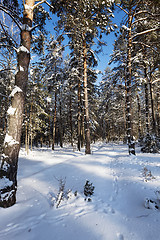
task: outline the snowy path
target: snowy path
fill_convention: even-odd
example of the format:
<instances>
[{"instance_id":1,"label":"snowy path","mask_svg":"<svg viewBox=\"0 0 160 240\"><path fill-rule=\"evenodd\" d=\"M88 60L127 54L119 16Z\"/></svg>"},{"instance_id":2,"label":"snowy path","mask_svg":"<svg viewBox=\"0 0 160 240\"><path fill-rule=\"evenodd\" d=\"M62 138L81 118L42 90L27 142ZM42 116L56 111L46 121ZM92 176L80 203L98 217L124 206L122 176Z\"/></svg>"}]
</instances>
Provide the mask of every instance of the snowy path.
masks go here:
<instances>
[{"instance_id":1,"label":"snowy path","mask_svg":"<svg viewBox=\"0 0 160 240\"><path fill-rule=\"evenodd\" d=\"M92 155L85 155L84 152L75 152L71 149L58 149L53 152L49 149L35 150L28 156L21 149L19 164L17 204L8 209L0 209L0 240L7 240L75 240L158 240L160 235L159 225L160 221L160 211L148 209L144 208L144 201L145 197L155 197L154 191L160 190L160 158L158 154L146 154L138 153L137 156L128 156L126 145L106 144L100 144L92 145ZM53 199L58 193L60 179L66 180L65 190L71 189L71 197L67 200L62 201L57 209L53 204ZM94 194L91 202L84 201L85 197L83 193L85 183L87 179L95 186ZM151 170L153 178L146 178L144 174L144 168ZM77 191L77 196L73 195Z\"/></svg>"}]
</instances>

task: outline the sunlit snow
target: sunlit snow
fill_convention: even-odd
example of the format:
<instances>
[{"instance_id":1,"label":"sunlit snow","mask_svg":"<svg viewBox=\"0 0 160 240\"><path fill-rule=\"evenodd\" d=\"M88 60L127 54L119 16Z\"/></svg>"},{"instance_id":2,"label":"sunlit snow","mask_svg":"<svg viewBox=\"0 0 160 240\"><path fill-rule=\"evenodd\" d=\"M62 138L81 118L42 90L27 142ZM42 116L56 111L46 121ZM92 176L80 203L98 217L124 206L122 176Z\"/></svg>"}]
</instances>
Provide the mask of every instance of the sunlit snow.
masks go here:
<instances>
[{"instance_id":1,"label":"sunlit snow","mask_svg":"<svg viewBox=\"0 0 160 240\"><path fill-rule=\"evenodd\" d=\"M159 154L146 154L142 153L136 148L137 156L129 156L127 146L122 144L109 144L97 143L91 146L92 155L85 155L83 148L80 153L71 147L67 146L63 148L56 147L54 152L50 148L35 149L27 155L24 149L21 149L20 153L18 173L18 179L17 202L13 207L6 209L0 209L0 239L5 240L38 240L140 240L159 240L160 210L154 207L155 203L149 200L156 198L159 200L160 181ZM93 195L90 202L84 200L85 198L83 191L86 180L89 180L95 187ZM61 199L62 193L58 195L59 189L59 185L61 178L65 183L65 187L64 191L69 191L68 198L64 198L56 208L56 198ZM154 178L147 178L146 169L150 170ZM151 206L147 209L146 198Z\"/></svg>"}]
</instances>

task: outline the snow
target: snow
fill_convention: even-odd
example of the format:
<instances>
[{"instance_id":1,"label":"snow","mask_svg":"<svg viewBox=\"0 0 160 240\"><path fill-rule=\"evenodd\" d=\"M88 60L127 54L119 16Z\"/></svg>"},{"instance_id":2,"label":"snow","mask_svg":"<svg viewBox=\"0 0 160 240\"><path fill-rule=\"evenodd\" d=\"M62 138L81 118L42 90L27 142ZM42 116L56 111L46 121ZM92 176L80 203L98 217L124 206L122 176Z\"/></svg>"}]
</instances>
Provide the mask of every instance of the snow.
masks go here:
<instances>
[{"instance_id":1,"label":"snow","mask_svg":"<svg viewBox=\"0 0 160 240\"><path fill-rule=\"evenodd\" d=\"M128 155L127 145L111 143L109 144L97 143L92 146L92 155L85 155L83 148L81 152L73 151L73 148L65 146L63 149L58 147L53 151L49 148L35 149L27 155L22 148L20 154L18 172L18 179L17 202L13 207L5 209L0 208L0 240L22 239L27 240L66 240L146 240L159 240L160 210L154 207L155 203L159 204L160 190L160 154L149 154L141 153L136 148L137 156ZM90 197L92 201L85 201L84 188L87 179L94 187L94 194ZM148 178L146 169L152 173L153 178ZM63 192L64 196L60 190L60 183L64 184ZM56 199L61 203L56 207ZM147 199L150 206L145 207ZM156 201L151 201L151 199L156 199Z\"/></svg>"},{"instance_id":2,"label":"snow","mask_svg":"<svg viewBox=\"0 0 160 240\"><path fill-rule=\"evenodd\" d=\"M51 103L52 99L50 97L46 97L46 101L49 103Z\"/></svg>"},{"instance_id":3,"label":"snow","mask_svg":"<svg viewBox=\"0 0 160 240\"><path fill-rule=\"evenodd\" d=\"M31 53L29 51L26 47L22 46L20 46L17 50L18 53L21 52Z\"/></svg>"},{"instance_id":4,"label":"snow","mask_svg":"<svg viewBox=\"0 0 160 240\"><path fill-rule=\"evenodd\" d=\"M0 189L2 189L8 186L12 186L13 182L8 179L5 177L1 178L0 179Z\"/></svg>"},{"instance_id":5,"label":"snow","mask_svg":"<svg viewBox=\"0 0 160 240\"><path fill-rule=\"evenodd\" d=\"M33 9L34 8L26 4L24 4L24 9L27 10L32 11Z\"/></svg>"},{"instance_id":6,"label":"snow","mask_svg":"<svg viewBox=\"0 0 160 240\"><path fill-rule=\"evenodd\" d=\"M10 146L14 145L15 144L19 144L19 142L14 139L13 138L13 137L8 134L7 133L4 140L4 144L6 144L6 143Z\"/></svg>"},{"instance_id":7,"label":"snow","mask_svg":"<svg viewBox=\"0 0 160 240\"><path fill-rule=\"evenodd\" d=\"M20 67L20 71L24 71L24 69L21 65Z\"/></svg>"},{"instance_id":8,"label":"snow","mask_svg":"<svg viewBox=\"0 0 160 240\"><path fill-rule=\"evenodd\" d=\"M130 30L127 26L123 25L122 28L128 31L130 31Z\"/></svg>"},{"instance_id":9,"label":"snow","mask_svg":"<svg viewBox=\"0 0 160 240\"><path fill-rule=\"evenodd\" d=\"M10 95L10 97L14 97L14 95L18 92L22 92L22 90L17 86L15 86Z\"/></svg>"},{"instance_id":10,"label":"snow","mask_svg":"<svg viewBox=\"0 0 160 240\"><path fill-rule=\"evenodd\" d=\"M15 114L16 108L13 108L11 105L7 111L7 114L10 115L14 115Z\"/></svg>"}]
</instances>

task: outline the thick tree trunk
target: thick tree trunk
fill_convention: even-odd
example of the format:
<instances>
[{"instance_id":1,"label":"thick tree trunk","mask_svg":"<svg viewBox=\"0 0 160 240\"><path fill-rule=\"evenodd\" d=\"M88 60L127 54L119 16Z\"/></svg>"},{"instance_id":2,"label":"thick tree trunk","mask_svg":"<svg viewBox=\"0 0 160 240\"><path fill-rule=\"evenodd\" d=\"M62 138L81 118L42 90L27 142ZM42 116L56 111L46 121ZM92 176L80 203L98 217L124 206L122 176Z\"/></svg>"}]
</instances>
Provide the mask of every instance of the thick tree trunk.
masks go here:
<instances>
[{"instance_id":1,"label":"thick tree trunk","mask_svg":"<svg viewBox=\"0 0 160 240\"><path fill-rule=\"evenodd\" d=\"M32 148L33 136L32 137L33 130L33 125L32 121L33 115L33 97L32 99L30 108L29 117L29 124L28 139L28 148L30 145L30 149L32 152Z\"/></svg>"},{"instance_id":2,"label":"thick tree trunk","mask_svg":"<svg viewBox=\"0 0 160 240\"><path fill-rule=\"evenodd\" d=\"M157 97L157 129L158 135L160 138L160 96L159 91L160 93L160 87L158 88Z\"/></svg>"},{"instance_id":3,"label":"thick tree trunk","mask_svg":"<svg viewBox=\"0 0 160 240\"><path fill-rule=\"evenodd\" d=\"M52 146L52 150L54 150L55 141L56 127L56 121L57 115L56 117L57 113L57 93L55 90L55 100L54 111L53 126L53 135Z\"/></svg>"},{"instance_id":4,"label":"thick tree trunk","mask_svg":"<svg viewBox=\"0 0 160 240\"><path fill-rule=\"evenodd\" d=\"M141 129L141 109L139 96L137 94L137 98L138 110L138 139L140 140L142 136Z\"/></svg>"},{"instance_id":5,"label":"thick tree trunk","mask_svg":"<svg viewBox=\"0 0 160 240\"><path fill-rule=\"evenodd\" d=\"M79 79L78 84L78 117L77 115L78 123L78 149L80 152L81 148L81 84Z\"/></svg>"},{"instance_id":6,"label":"thick tree trunk","mask_svg":"<svg viewBox=\"0 0 160 240\"><path fill-rule=\"evenodd\" d=\"M154 99L152 85L152 79L151 68L150 71L149 84L150 92L151 104L151 108L152 122L152 130L153 134L157 135L156 134L156 122L155 118L154 105Z\"/></svg>"},{"instance_id":7,"label":"thick tree trunk","mask_svg":"<svg viewBox=\"0 0 160 240\"><path fill-rule=\"evenodd\" d=\"M0 179L1 183L0 196L0 206L6 208L11 206L15 204L16 202L17 178L17 174L18 158L20 146L22 124L23 120L24 104L27 82L28 82L28 70L30 59L30 54L31 34L28 30L27 26L30 27L32 26L33 16L33 12L34 0L26 0L25 8L23 15L23 23L26 27L22 30L21 35L21 45L17 52L17 65L18 71L15 77L15 87L11 95L12 99L11 100L11 106L8 112L9 116L8 123L8 128L4 143L4 153L2 156L0 166Z\"/></svg>"},{"instance_id":8,"label":"thick tree trunk","mask_svg":"<svg viewBox=\"0 0 160 240\"><path fill-rule=\"evenodd\" d=\"M60 102L60 116L59 125L59 129L60 143L60 147L63 148L63 130L62 117L62 108L61 99Z\"/></svg>"},{"instance_id":9,"label":"thick tree trunk","mask_svg":"<svg viewBox=\"0 0 160 240\"><path fill-rule=\"evenodd\" d=\"M150 133L149 132L149 107L148 92L148 88L147 75L147 71L145 67L144 71L145 75L145 85L144 83L145 91L145 114L146 128L146 134Z\"/></svg>"},{"instance_id":10,"label":"thick tree trunk","mask_svg":"<svg viewBox=\"0 0 160 240\"><path fill-rule=\"evenodd\" d=\"M84 65L84 98L85 114L85 132L86 140L85 153L87 154L91 154L90 145L90 134L89 117L89 112L88 101L88 97L87 80L87 55L86 42L85 39L83 43Z\"/></svg>"},{"instance_id":11,"label":"thick tree trunk","mask_svg":"<svg viewBox=\"0 0 160 240\"><path fill-rule=\"evenodd\" d=\"M129 27L128 36L128 44L127 61L127 74L126 89L127 93L126 98L126 108L127 106L126 113L126 125L127 123L126 129L127 127L127 132L128 146L129 154L134 154L135 156L135 144L132 133L132 123L131 106L131 89L132 71L131 58L132 40L131 32L132 24L132 19L131 10L130 8L128 19L128 29Z\"/></svg>"},{"instance_id":12,"label":"thick tree trunk","mask_svg":"<svg viewBox=\"0 0 160 240\"><path fill-rule=\"evenodd\" d=\"M69 81L70 94L69 99L69 118L70 132L70 141L72 147L73 145L73 130L72 115L72 95L71 97L72 93L71 84Z\"/></svg>"}]
</instances>

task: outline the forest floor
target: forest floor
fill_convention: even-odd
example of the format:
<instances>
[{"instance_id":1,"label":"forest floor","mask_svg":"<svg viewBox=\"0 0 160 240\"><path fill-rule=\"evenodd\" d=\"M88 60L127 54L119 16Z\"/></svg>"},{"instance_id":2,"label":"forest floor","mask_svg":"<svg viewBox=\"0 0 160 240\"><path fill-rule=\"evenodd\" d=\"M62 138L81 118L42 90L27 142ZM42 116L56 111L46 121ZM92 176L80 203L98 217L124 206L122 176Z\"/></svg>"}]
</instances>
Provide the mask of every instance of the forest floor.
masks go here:
<instances>
[{"instance_id":1,"label":"forest floor","mask_svg":"<svg viewBox=\"0 0 160 240\"><path fill-rule=\"evenodd\" d=\"M92 155L85 155L83 148L81 152L75 151L71 147L57 148L53 151L49 148L35 149L27 155L23 147L20 152L18 175L18 179L17 202L14 206L7 209L0 209L0 239L3 240L156 240L160 239L160 212L159 208L160 198L160 154L149 154L141 153L138 147L136 150L136 156L128 156L127 146L122 144L114 144L97 143L92 145ZM90 197L91 201L85 200L84 187L87 179L91 187L95 186L93 195ZM151 199L151 201L147 201L146 198Z\"/></svg>"}]
</instances>

